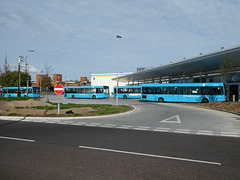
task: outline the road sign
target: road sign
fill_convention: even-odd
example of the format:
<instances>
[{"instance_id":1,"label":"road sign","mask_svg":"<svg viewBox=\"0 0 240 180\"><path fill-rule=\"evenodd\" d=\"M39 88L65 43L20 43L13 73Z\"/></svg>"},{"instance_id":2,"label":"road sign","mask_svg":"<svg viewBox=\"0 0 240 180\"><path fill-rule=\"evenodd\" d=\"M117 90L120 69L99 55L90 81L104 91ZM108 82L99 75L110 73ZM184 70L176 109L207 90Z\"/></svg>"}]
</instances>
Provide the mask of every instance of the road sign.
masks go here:
<instances>
[{"instance_id":1,"label":"road sign","mask_svg":"<svg viewBox=\"0 0 240 180\"><path fill-rule=\"evenodd\" d=\"M63 93L64 89L63 85L59 84L57 84L56 86L55 84L54 91L55 93L59 95Z\"/></svg>"}]
</instances>

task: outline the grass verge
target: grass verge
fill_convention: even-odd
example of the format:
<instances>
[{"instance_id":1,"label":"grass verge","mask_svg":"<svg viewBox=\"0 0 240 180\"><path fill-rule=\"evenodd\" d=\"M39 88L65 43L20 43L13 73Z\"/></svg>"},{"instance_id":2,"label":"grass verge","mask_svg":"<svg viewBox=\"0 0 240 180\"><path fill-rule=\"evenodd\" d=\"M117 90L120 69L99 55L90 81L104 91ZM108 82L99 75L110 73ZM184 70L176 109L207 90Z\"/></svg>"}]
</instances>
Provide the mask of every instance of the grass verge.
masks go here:
<instances>
[{"instance_id":1,"label":"grass verge","mask_svg":"<svg viewBox=\"0 0 240 180\"><path fill-rule=\"evenodd\" d=\"M114 114L128 111L132 110L132 107L124 105L116 106L108 104L70 104L61 104L60 102L60 109L66 109L77 108L90 107L94 109L94 111L89 111L89 114L87 115L99 115ZM56 103L50 103L54 106L36 106L31 108L34 108L39 109L43 109L50 110L57 109L58 104ZM71 114L65 115L63 114L59 115L53 114L49 114L45 116L82 116L82 114Z\"/></svg>"},{"instance_id":2,"label":"grass verge","mask_svg":"<svg viewBox=\"0 0 240 180\"><path fill-rule=\"evenodd\" d=\"M27 97L7 97L9 98L4 97L0 97L0 102L1 100L4 101L21 101L26 100L26 101L30 99L39 100L39 98Z\"/></svg>"}]
</instances>

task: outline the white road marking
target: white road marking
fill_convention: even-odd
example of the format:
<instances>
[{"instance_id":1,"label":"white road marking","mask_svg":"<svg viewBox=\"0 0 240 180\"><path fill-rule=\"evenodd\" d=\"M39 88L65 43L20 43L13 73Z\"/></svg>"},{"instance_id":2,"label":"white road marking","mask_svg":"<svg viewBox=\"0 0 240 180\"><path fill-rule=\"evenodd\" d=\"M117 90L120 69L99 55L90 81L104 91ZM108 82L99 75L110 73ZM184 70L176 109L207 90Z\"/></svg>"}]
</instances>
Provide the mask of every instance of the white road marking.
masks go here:
<instances>
[{"instance_id":1,"label":"white road marking","mask_svg":"<svg viewBox=\"0 0 240 180\"><path fill-rule=\"evenodd\" d=\"M101 151L105 151L109 152L118 153L134 155L150 157L166 159L182 161L198 163L201 163L208 164L221 166L221 163L217 162L205 161L192 159L182 158L167 156L155 155L151 154L139 153L135 152L125 151L110 149L101 148L85 146L79 146L79 148L86 149L96 150Z\"/></svg>"},{"instance_id":2,"label":"white road marking","mask_svg":"<svg viewBox=\"0 0 240 180\"><path fill-rule=\"evenodd\" d=\"M221 134L221 136L234 137L239 137L238 133L232 132L221 132L220 136Z\"/></svg>"},{"instance_id":3,"label":"white road marking","mask_svg":"<svg viewBox=\"0 0 240 180\"><path fill-rule=\"evenodd\" d=\"M137 130L148 130L152 127L143 126L139 126L135 128L132 129Z\"/></svg>"},{"instance_id":4,"label":"white road marking","mask_svg":"<svg viewBox=\"0 0 240 180\"><path fill-rule=\"evenodd\" d=\"M238 135L226 134L221 134L221 136L232 137L240 137Z\"/></svg>"},{"instance_id":5,"label":"white road marking","mask_svg":"<svg viewBox=\"0 0 240 180\"><path fill-rule=\"evenodd\" d=\"M213 135L213 133L207 133L201 132L197 132L198 135Z\"/></svg>"},{"instance_id":6,"label":"white road marking","mask_svg":"<svg viewBox=\"0 0 240 180\"><path fill-rule=\"evenodd\" d=\"M100 126L102 124L100 123L89 123L92 125Z\"/></svg>"},{"instance_id":7,"label":"white road marking","mask_svg":"<svg viewBox=\"0 0 240 180\"><path fill-rule=\"evenodd\" d=\"M115 124L105 124L103 125L99 126L101 127L112 128L116 126Z\"/></svg>"},{"instance_id":8,"label":"white road marking","mask_svg":"<svg viewBox=\"0 0 240 180\"><path fill-rule=\"evenodd\" d=\"M26 139L18 138L8 137L0 136L1 139L16 140L19 141L31 142L35 142L35 140Z\"/></svg>"},{"instance_id":9,"label":"white road marking","mask_svg":"<svg viewBox=\"0 0 240 180\"><path fill-rule=\"evenodd\" d=\"M171 129L169 128L155 127L157 128L153 129L153 131L166 132L167 132Z\"/></svg>"},{"instance_id":10,"label":"white road marking","mask_svg":"<svg viewBox=\"0 0 240 180\"><path fill-rule=\"evenodd\" d=\"M169 123L181 123L181 121L179 117L179 115L177 115L160 121L160 122Z\"/></svg>"},{"instance_id":11,"label":"white road marking","mask_svg":"<svg viewBox=\"0 0 240 180\"><path fill-rule=\"evenodd\" d=\"M173 132L177 133L181 133L188 134L191 132L189 131L177 131L177 130Z\"/></svg>"},{"instance_id":12,"label":"white road marking","mask_svg":"<svg viewBox=\"0 0 240 180\"><path fill-rule=\"evenodd\" d=\"M125 129L129 129L134 127L135 126L127 125L122 125L115 128Z\"/></svg>"},{"instance_id":13,"label":"white road marking","mask_svg":"<svg viewBox=\"0 0 240 180\"><path fill-rule=\"evenodd\" d=\"M98 125L94 124L85 124L85 126L96 127Z\"/></svg>"},{"instance_id":14,"label":"white road marking","mask_svg":"<svg viewBox=\"0 0 240 180\"><path fill-rule=\"evenodd\" d=\"M157 131L162 132L168 132L170 130L158 129L153 129L153 131L156 131L159 132Z\"/></svg>"},{"instance_id":15,"label":"white road marking","mask_svg":"<svg viewBox=\"0 0 240 180\"><path fill-rule=\"evenodd\" d=\"M190 133L191 130L187 129L177 129L173 132L178 133L185 133L186 134Z\"/></svg>"},{"instance_id":16,"label":"white road marking","mask_svg":"<svg viewBox=\"0 0 240 180\"><path fill-rule=\"evenodd\" d=\"M142 126L138 126L138 128L149 129L152 127Z\"/></svg>"},{"instance_id":17,"label":"white road marking","mask_svg":"<svg viewBox=\"0 0 240 180\"><path fill-rule=\"evenodd\" d=\"M176 131L190 131L192 130L186 129L176 129Z\"/></svg>"},{"instance_id":18,"label":"white road marking","mask_svg":"<svg viewBox=\"0 0 240 180\"><path fill-rule=\"evenodd\" d=\"M213 133L213 131L202 130L198 130L198 132L203 133Z\"/></svg>"},{"instance_id":19,"label":"white road marking","mask_svg":"<svg viewBox=\"0 0 240 180\"><path fill-rule=\"evenodd\" d=\"M221 132L221 134L230 134L237 135L239 133L231 132Z\"/></svg>"}]
</instances>

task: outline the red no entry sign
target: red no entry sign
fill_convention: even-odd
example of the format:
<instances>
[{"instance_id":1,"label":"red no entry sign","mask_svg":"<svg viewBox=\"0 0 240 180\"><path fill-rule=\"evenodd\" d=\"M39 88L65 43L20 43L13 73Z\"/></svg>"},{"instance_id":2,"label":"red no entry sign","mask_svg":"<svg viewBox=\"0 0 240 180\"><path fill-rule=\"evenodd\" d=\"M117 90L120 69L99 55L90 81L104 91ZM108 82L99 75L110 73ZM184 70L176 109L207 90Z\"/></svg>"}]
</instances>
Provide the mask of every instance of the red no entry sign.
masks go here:
<instances>
[{"instance_id":1,"label":"red no entry sign","mask_svg":"<svg viewBox=\"0 0 240 180\"><path fill-rule=\"evenodd\" d=\"M58 84L54 86L54 92L57 94L62 94L64 90L64 89L63 85L59 84Z\"/></svg>"}]
</instances>

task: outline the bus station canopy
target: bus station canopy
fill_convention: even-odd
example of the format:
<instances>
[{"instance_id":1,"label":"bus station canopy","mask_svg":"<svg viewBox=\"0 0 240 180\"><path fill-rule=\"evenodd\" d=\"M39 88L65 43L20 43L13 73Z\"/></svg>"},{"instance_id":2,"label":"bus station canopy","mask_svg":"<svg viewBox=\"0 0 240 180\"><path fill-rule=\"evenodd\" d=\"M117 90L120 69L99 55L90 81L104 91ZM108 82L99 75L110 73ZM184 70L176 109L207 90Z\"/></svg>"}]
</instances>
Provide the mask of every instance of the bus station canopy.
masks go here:
<instances>
[{"instance_id":1,"label":"bus station canopy","mask_svg":"<svg viewBox=\"0 0 240 180\"><path fill-rule=\"evenodd\" d=\"M223 62L223 60L227 58L231 59L232 65L233 70L236 71L240 70L240 46L235 47L227 49L222 49L219 51L206 54L197 56L193 58L185 59L181 61L158 67L142 71L127 75L119 77L119 81L126 82L136 81L140 81L148 79L152 79L169 77L174 78L187 77L203 75L219 73L219 71L220 67ZM113 79L116 80L116 78Z\"/></svg>"}]
</instances>

